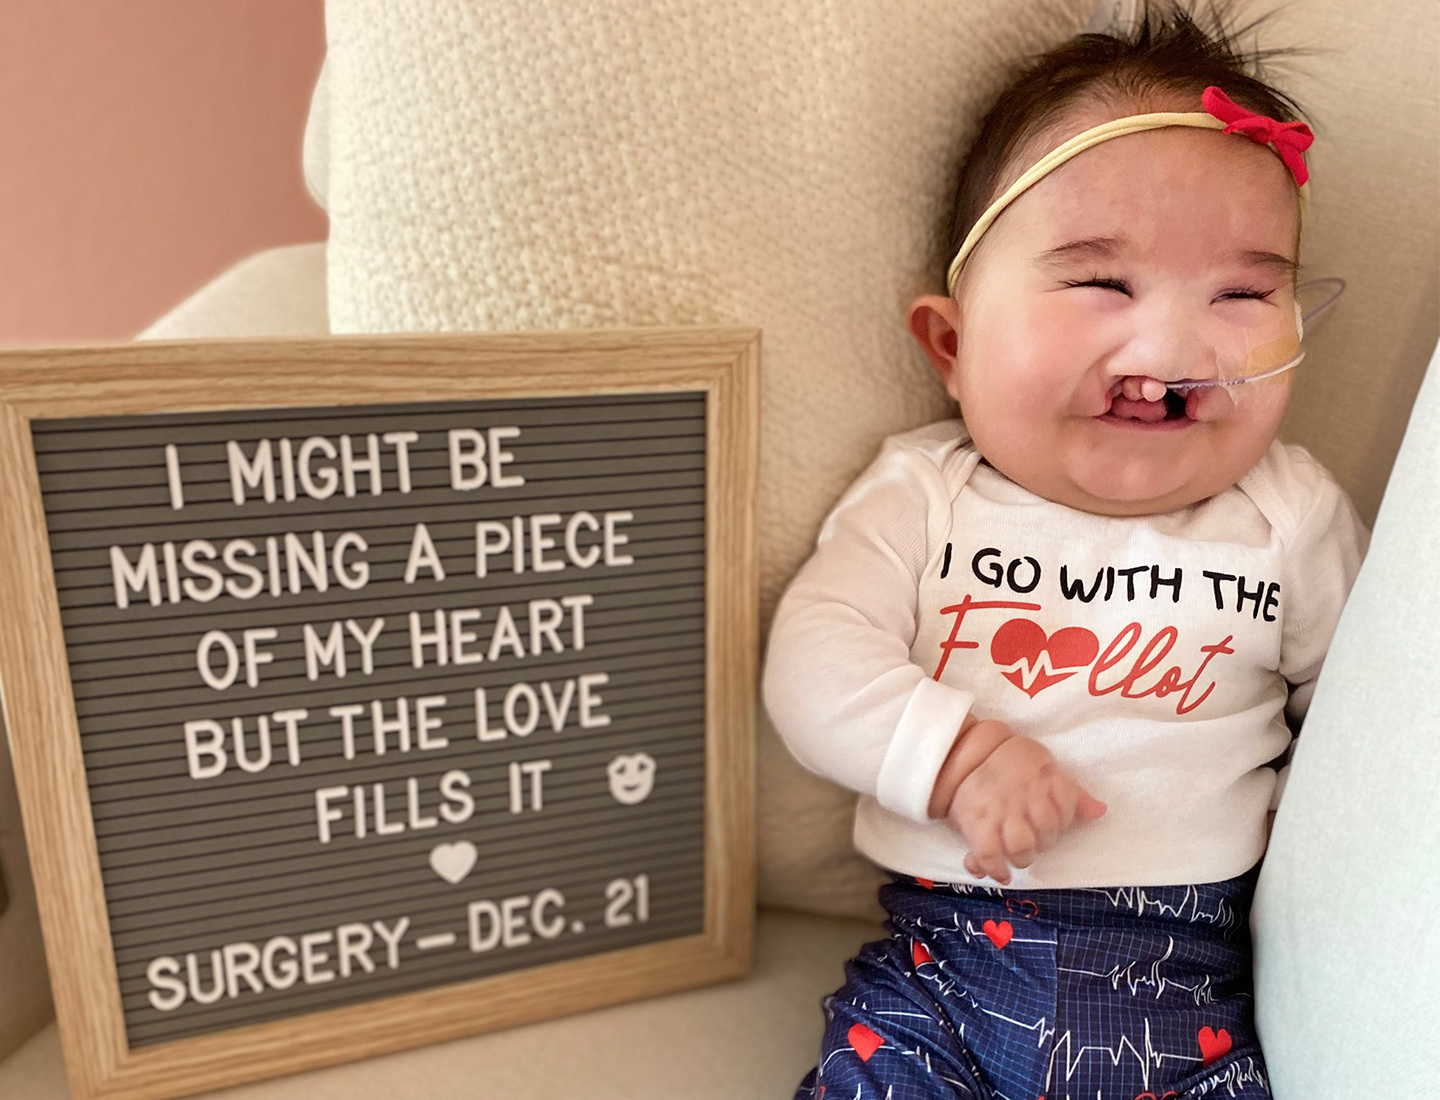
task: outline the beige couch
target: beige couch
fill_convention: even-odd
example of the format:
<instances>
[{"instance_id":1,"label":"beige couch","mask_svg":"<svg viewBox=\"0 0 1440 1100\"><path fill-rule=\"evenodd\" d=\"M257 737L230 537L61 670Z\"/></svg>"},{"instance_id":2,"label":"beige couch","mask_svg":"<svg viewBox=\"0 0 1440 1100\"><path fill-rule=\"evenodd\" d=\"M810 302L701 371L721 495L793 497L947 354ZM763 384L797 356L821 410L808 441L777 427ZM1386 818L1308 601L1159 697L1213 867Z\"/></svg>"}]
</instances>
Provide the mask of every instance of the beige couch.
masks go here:
<instances>
[{"instance_id":1,"label":"beige couch","mask_svg":"<svg viewBox=\"0 0 1440 1100\"><path fill-rule=\"evenodd\" d=\"M600 3L559 16L545 6L500 2L468 8L431 0L330 0L330 58L306 139L307 176L333 217L330 243L269 251L237 265L152 327L149 337L709 322L756 324L765 330L762 583L765 614L812 540L821 514L887 433L942 415L946 404L897 323L900 304L935 279L932 234L958 151L999 78L1002 58L1048 45L1085 25L1091 0L904 0L900 7L850 0L821 9L799 0L726 0L685 15ZM872 891L879 875L848 851L849 796L805 775L761 725L759 950L755 975L740 982L231 1090L229 1098L785 1096L813 1059L822 1023L818 998L841 982L841 962L879 929ZM1343 0L1305 0L1277 19L1273 40L1320 47L1284 84L1315 115L1314 204L1302 255L1307 276L1341 274L1351 285L1340 306L1314 329L1285 434L1308 445L1348 486L1367 521L1374 514L1436 335L1440 88L1434 63L1440 16L1431 0L1402 0L1379 15ZM38 933L8 771L0 758L0 852L12 898L0 931L0 1097L47 1100L68 1095L43 981Z\"/></svg>"}]
</instances>

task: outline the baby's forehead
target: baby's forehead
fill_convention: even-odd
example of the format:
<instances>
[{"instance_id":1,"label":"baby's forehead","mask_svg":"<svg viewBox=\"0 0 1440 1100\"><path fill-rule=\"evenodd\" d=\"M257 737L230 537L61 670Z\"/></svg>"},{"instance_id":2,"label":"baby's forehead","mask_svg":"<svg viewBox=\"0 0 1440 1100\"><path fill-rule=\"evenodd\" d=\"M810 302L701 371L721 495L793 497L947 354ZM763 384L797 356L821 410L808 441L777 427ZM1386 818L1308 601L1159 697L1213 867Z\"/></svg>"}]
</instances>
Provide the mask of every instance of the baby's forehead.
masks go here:
<instances>
[{"instance_id":1,"label":"baby's forehead","mask_svg":"<svg viewBox=\"0 0 1440 1100\"><path fill-rule=\"evenodd\" d=\"M1203 110L1199 94L1193 96L1172 92L1159 92L1144 96L1125 96L1093 92L1055 108L1027 125L1026 131L1007 154L1000 174L1007 178L1006 186L1046 153L1079 133L1104 123L1134 115L1158 112L1198 112Z\"/></svg>"},{"instance_id":2,"label":"baby's forehead","mask_svg":"<svg viewBox=\"0 0 1440 1100\"><path fill-rule=\"evenodd\" d=\"M1168 127L1129 134L1100 143L1059 166L1020 196L1008 211L1015 229L1005 236L1032 242L1040 238L1128 235L1157 249L1173 251L1177 246L1200 251L1244 243L1247 247L1294 254L1299 228L1299 199L1291 176L1277 155L1262 145L1214 130L1185 127ZM1052 147L1085 128L1083 119L1052 138Z\"/></svg>"}]
</instances>

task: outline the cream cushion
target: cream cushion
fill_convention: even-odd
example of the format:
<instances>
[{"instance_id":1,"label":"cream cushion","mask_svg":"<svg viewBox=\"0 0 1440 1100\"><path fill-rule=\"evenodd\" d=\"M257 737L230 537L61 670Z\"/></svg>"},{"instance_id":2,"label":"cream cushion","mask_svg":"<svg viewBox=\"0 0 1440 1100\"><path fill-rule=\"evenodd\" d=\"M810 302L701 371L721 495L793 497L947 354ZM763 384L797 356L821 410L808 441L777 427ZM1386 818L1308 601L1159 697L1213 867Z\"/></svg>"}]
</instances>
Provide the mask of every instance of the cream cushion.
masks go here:
<instances>
[{"instance_id":1,"label":"cream cushion","mask_svg":"<svg viewBox=\"0 0 1440 1100\"><path fill-rule=\"evenodd\" d=\"M950 190L963 139L1013 56L1046 48L1084 25L1092 0L907 0L897 5L854 0L819 6L804 0L723 0L703 5L647 5L610 0L553 7L509 0L474 5L433 0L338 0L327 5L327 176L321 185L331 213L329 305L335 332L540 329L596 326L733 323L763 328L762 480L760 494L762 617L766 620L784 582L810 548L822 514L888 434L944 415L945 396L909 343L901 318L911 296L933 285L943 261L932 233ZM762 902L837 914L873 914L878 873L850 849L853 796L813 778L789 757L761 714L759 756L760 895Z\"/></svg>"},{"instance_id":2,"label":"cream cushion","mask_svg":"<svg viewBox=\"0 0 1440 1100\"><path fill-rule=\"evenodd\" d=\"M309 135L311 189L327 196L331 217L329 301L336 332L539 328L722 322L763 328L761 529L762 617L811 546L822 516L887 435L941 416L948 406L901 321L911 296L943 286L938 235L964 145L1012 59L1058 42L1086 24L1092 0L903 0L899 3L724 0L679 8L597 0L556 9L515 0L476 5L434 0L330 0L325 123ZM1351 286L1340 307L1316 326L1285 434L1311 447L1351 491L1367 521L1375 507L1437 327L1437 83L1433 48L1440 16L1431 0L1407 0L1384 21L1343 0L1312 0L1277 17L1262 44L1319 46L1324 63L1286 69L1283 84L1314 112L1319 137L1312 153L1314 204L1302 257L1309 275L1343 274ZM853 796L815 779L793 762L760 716L760 896L763 902L838 914L872 913L875 872L850 850Z\"/></svg>"},{"instance_id":3,"label":"cream cushion","mask_svg":"<svg viewBox=\"0 0 1440 1100\"><path fill-rule=\"evenodd\" d=\"M329 332L326 296L326 245L322 242L276 248L249 256L225 271L143 331L138 339L155 340L197 338L285 337L320 334Z\"/></svg>"}]
</instances>

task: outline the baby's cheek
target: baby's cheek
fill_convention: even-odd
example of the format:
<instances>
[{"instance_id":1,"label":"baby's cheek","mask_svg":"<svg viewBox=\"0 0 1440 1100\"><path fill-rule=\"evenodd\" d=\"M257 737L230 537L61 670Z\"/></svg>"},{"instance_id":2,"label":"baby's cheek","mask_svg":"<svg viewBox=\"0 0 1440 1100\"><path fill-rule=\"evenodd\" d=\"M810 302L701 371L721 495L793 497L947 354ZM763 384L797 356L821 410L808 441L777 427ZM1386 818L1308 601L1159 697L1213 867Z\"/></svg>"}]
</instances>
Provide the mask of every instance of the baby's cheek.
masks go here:
<instances>
[{"instance_id":1,"label":"baby's cheek","mask_svg":"<svg viewBox=\"0 0 1440 1100\"><path fill-rule=\"evenodd\" d=\"M1035 449L1039 442L1035 427L1027 415L1026 407L1028 403L1023 398L1007 397L1001 399L983 401L973 404L969 411L962 409L967 428L981 451L991 462L1004 469L1013 465L1016 457Z\"/></svg>"},{"instance_id":2,"label":"baby's cheek","mask_svg":"<svg viewBox=\"0 0 1440 1100\"><path fill-rule=\"evenodd\" d=\"M1283 376L1226 387L1219 387L1193 392L1187 400L1187 413L1190 407L1189 402L1194 400L1196 412L1191 414L1197 419L1211 421L1227 418L1257 434L1274 434L1284 414L1291 389L1292 377Z\"/></svg>"},{"instance_id":3,"label":"baby's cheek","mask_svg":"<svg viewBox=\"0 0 1440 1100\"><path fill-rule=\"evenodd\" d=\"M1186 396L1186 415L1194 420L1206 423L1218 420L1224 416L1235 411L1236 405L1236 396L1231 390L1223 387L1216 387L1193 390Z\"/></svg>"}]
</instances>

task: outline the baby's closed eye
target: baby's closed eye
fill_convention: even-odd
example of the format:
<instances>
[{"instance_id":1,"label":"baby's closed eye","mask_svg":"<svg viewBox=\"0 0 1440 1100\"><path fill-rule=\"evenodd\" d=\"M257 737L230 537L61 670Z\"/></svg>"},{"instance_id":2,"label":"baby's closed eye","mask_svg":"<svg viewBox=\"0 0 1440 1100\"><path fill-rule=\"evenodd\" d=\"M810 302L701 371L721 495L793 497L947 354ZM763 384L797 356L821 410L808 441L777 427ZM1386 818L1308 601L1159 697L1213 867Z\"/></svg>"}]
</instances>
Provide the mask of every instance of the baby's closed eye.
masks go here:
<instances>
[{"instance_id":1,"label":"baby's closed eye","mask_svg":"<svg viewBox=\"0 0 1440 1100\"><path fill-rule=\"evenodd\" d=\"M1064 280L1063 284L1068 287L1095 287L1115 290L1128 296L1133 295L1129 284L1123 280L1099 276L1084 280ZM1255 287L1242 287L1223 291L1217 298L1224 300L1242 300L1247 299L1264 301L1274 293L1274 288L1266 290Z\"/></svg>"}]
</instances>

